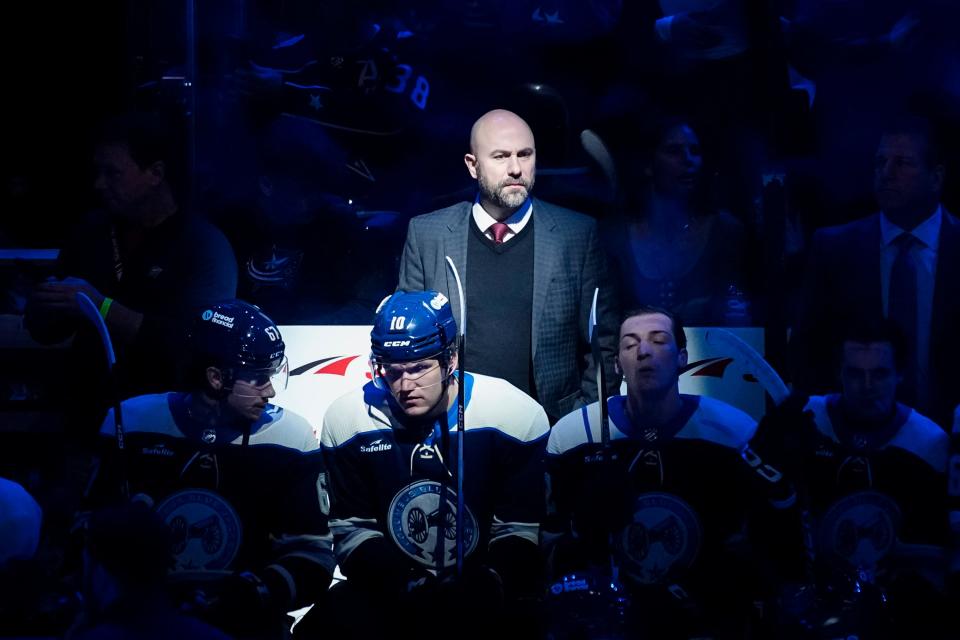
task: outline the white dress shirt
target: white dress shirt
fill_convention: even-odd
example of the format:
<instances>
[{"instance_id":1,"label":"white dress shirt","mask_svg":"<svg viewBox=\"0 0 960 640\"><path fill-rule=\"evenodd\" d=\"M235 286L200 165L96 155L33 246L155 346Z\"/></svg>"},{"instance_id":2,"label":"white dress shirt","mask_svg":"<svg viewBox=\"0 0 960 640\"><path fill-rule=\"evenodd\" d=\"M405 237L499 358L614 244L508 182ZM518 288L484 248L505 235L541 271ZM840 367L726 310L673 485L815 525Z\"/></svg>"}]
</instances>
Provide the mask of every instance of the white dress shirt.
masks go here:
<instances>
[{"instance_id":1,"label":"white dress shirt","mask_svg":"<svg viewBox=\"0 0 960 640\"><path fill-rule=\"evenodd\" d=\"M503 222L508 225L509 230L504 237L503 242L507 242L518 234L526 225L530 219L533 209L533 205L531 201L530 206L522 206ZM492 240L494 239L490 228L498 221L485 211L478 201L474 203L472 210L473 218L479 229L483 232L485 236Z\"/></svg>"}]
</instances>

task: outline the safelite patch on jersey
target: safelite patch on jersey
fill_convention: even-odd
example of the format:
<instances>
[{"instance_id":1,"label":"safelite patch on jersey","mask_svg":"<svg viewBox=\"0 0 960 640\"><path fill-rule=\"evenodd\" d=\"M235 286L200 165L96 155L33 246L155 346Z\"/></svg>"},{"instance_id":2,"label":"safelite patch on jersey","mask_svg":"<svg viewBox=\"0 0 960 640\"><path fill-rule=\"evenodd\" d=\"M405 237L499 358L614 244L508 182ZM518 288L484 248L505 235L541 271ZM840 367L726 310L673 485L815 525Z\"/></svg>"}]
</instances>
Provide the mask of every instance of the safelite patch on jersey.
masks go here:
<instances>
[{"instance_id":1,"label":"safelite patch on jersey","mask_svg":"<svg viewBox=\"0 0 960 640\"><path fill-rule=\"evenodd\" d=\"M392 500L388 510L388 529L393 540L406 554L417 562L429 568L436 568L437 536L443 536L444 557L442 566L446 568L454 566L456 562L456 494L451 487L446 487L446 505L445 516L441 523L440 508L441 485L436 481L422 480L406 486ZM478 530L477 521L469 508L465 506L464 523L464 557L470 554L477 546Z\"/></svg>"},{"instance_id":2,"label":"safelite patch on jersey","mask_svg":"<svg viewBox=\"0 0 960 640\"><path fill-rule=\"evenodd\" d=\"M654 492L640 495L635 500L632 521L614 537L614 547L622 562L622 569L635 580L643 584L657 584L676 579L678 573L690 567L698 555L702 540L702 530L695 511L679 497L665 493Z\"/></svg>"},{"instance_id":3,"label":"safelite patch on jersey","mask_svg":"<svg viewBox=\"0 0 960 640\"><path fill-rule=\"evenodd\" d=\"M206 490L190 489L174 493L167 498L155 509L171 529L175 559L175 570L220 570L229 568L239 549L242 538L242 527L239 517L231 505L219 495Z\"/></svg>"}]
</instances>

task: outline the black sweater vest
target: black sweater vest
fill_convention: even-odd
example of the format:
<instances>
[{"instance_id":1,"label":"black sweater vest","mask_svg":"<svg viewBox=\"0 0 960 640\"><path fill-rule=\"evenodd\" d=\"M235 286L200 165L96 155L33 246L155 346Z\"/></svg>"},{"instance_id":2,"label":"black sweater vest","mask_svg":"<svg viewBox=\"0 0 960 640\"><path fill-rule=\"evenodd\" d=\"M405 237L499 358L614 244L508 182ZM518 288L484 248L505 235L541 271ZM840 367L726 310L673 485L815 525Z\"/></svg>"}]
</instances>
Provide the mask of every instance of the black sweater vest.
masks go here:
<instances>
[{"instance_id":1,"label":"black sweater vest","mask_svg":"<svg viewBox=\"0 0 960 640\"><path fill-rule=\"evenodd\" d=\"M532 367L532 309L534 262L534 219L533 216L519 233L504 243L497 245L483 234L472 219L467 249L466 300L467 325L465 362L467 370L504 379L536 399Z\"/></svg>"}]
</instances>

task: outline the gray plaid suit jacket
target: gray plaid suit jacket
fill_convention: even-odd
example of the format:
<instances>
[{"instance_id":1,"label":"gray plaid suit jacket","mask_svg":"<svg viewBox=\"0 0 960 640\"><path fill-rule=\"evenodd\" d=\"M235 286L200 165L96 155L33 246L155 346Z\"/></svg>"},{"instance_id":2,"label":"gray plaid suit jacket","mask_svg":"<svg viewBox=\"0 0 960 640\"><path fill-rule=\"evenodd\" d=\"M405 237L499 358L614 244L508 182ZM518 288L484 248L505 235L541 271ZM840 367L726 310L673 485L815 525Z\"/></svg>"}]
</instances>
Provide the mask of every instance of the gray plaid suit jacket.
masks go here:
<instances>
[{"instance_id":1,"label":"gray plaid suit jacket","mask_svg":"<svg viewBox=\"0 0 960 640\"><path fill-rule=\"evenodd\" d=\"M589 316L595 287L601 287L598 303L599 333L609 396L618 392L619 380L613 369L619 313L611 281L607 276L606 262L599 244L596 222L588 216L535 199L533 208L536 224L534 239L534 278L532 326L533 367L539 400L554 421L582 405L598 400L597 383L589 343ZM467 240L472 219L470 202L462 202L453 206L414 218L410 221L400 267L399 289L413 291L430 289L442 292L450 299L456 319L460 323L460 303L455 281L444 259L449 255L457 267L467 296L471 288L466 279Z\"/></svg>"}]
</instances>

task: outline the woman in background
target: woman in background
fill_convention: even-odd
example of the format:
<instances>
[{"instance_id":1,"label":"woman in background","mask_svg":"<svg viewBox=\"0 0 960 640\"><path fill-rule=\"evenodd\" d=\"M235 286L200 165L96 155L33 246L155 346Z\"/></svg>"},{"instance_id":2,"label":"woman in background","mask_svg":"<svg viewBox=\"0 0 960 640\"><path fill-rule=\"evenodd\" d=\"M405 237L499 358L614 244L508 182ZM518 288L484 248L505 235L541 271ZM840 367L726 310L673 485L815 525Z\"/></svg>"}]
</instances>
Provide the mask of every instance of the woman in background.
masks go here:
<instances>
[{"instance_id":1,"label":"woman in background","mask_svg":"<svg viewBox=\"0 0 960 640\"><path fill-rule=\"evenodd\" d=\"M619 280L623 308L627 309L642 305L660 306L680 315L689 326L741 326L750 324L750 309L744 292L745 232L743 224L729 213L713 208L704 174L704 160L698 135L686 120L674 119L662 123L650 137L638 168L641 179L635 188L628 187L622 215L612 221L608 229L607 244L613 269Z\"/></svg>"}]
</instances>

